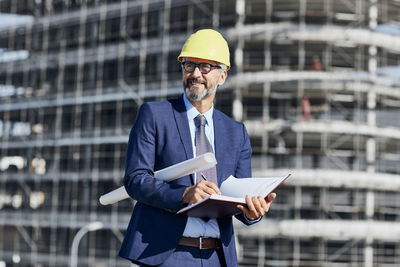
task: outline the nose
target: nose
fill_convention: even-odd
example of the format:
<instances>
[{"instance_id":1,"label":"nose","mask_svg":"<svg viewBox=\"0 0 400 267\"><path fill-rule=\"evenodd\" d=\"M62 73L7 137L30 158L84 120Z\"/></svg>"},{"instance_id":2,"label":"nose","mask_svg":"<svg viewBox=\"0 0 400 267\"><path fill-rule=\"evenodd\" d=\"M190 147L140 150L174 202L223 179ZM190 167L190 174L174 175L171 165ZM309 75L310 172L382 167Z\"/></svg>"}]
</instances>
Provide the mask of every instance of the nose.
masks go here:
<instances>
[{"instance_id":1,"label":"nose","mask_svg":"<svg viewBox=\"0 0 400 267\"><path fill-rule=\"evenodd\" d=\"M202 74L198 66L197 65L192 73L192 76L197 77L201 77L202 75Z\"/></svg>"}]
</instances>

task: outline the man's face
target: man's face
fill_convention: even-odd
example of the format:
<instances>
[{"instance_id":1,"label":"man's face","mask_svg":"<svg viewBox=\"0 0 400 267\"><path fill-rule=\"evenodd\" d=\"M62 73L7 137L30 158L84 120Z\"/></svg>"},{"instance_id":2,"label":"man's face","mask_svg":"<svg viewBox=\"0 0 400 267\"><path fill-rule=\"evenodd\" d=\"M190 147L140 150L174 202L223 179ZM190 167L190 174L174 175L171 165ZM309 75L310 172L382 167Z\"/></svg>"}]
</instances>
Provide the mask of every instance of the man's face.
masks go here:
<instances>
[{"instance_id":1,"label":"man's face","mask_svg":"<svg viewBox=\"0 0 400 267\"><path fill-rule=\"evenodd\" d=\"M188 99L194 101L199 101L204 99L210 96L215 94L216 88L224 83L228 71L215 68L212 68L210 72L206 74L201 73L201 72L197 66L193 72L188 72L183 69L183 85L185 94ZM208 63L214 65L218 65L216 62L208 60L196 58L187 58L183 61L188 61L193 62L197 64L202 63Z\"/></svg>"}]
</instances>

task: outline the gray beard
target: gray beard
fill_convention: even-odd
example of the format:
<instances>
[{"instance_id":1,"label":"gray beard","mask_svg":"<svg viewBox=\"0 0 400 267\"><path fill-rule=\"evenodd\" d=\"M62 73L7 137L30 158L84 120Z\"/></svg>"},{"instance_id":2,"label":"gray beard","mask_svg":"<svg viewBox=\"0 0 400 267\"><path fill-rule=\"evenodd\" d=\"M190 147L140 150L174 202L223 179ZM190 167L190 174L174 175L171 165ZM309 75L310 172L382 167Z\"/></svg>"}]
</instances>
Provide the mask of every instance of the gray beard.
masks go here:
<instances>
[{"instance_id":1,"label":"gray beard","mask_svg":"<svg viewBox=\"0 0 400 267\"><path fill-rule=\"evenodd\" d=\"M210 90L209 91L206 87L201 93L197 93L188 86L185 83L184 87L184 91L187 98L192 101L199 101L204 99L210 96L216 91L216 86L214 89Z\"/></svg>"}]
</instances>

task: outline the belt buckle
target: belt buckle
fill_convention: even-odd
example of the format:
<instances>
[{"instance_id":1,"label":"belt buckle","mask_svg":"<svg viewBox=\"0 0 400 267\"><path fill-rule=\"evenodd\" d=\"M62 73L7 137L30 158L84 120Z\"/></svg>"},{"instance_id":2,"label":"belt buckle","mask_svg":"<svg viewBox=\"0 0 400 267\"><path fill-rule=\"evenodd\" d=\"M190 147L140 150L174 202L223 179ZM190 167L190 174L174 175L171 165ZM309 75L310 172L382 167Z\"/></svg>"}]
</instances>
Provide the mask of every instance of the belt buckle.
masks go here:
<instances>
[{"instance_id":1,"label":"belt buckle","mask_svg":"<svg viewBox=\"0 0 400 267\"><path fill-rule=\"evenodd\" d=\"M199 237L199 249L202 250L203 248L202 244L203 238L201 237Z\"/></svg>"}]
</instances>

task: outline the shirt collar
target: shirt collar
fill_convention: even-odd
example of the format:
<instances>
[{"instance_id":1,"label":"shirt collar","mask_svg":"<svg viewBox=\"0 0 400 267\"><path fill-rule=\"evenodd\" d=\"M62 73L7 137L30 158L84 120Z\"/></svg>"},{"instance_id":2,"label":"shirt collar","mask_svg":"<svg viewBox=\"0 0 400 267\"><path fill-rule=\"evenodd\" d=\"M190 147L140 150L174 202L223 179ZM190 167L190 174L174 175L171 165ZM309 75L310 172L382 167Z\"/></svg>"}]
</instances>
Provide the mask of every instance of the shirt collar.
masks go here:
<instances>
[{"instance_id":1,"label":"shirt collar","mask_svg":"<svg viewBox=\"0 0 400 267\"><path fill-rule=\"evenodd\" d=\"M185 105L188 117L189 120L193 120L196 116L200 114L200 113L190 102L187 98L185 94L183 94L184 103ZM207 120L207 124L209 124L209 122L212 122L212 118L214 107L212 103L212 107L208 111L203 114L206 118Z\"/></svg>"}]
</instances>

